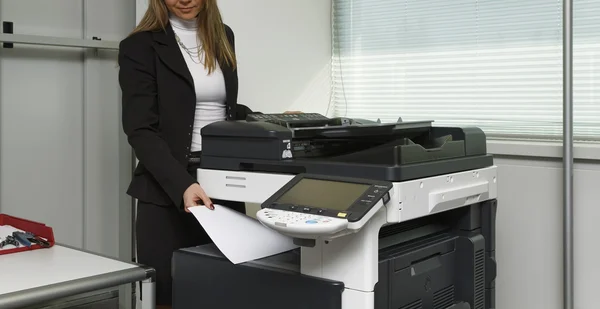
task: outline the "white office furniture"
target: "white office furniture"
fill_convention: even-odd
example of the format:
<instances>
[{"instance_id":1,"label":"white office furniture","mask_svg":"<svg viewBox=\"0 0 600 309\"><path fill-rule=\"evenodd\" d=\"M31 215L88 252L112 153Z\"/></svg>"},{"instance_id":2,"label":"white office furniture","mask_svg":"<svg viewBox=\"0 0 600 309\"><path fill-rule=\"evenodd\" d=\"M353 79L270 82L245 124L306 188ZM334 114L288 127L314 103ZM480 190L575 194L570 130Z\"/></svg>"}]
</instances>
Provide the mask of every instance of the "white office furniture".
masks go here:
<instances>
[{"instance_id":1,"label":"white office furniture","mask_svg":"<svg viewBox=\"0 0 600 309\"><path fill-rule=\"evenodd\" d=\"M131 263L127 263L111 258L60 245L56 245L51 248L28 251L4 255L0 255L0 308L21 308L27 306L35 305L71 296L140 281L142 282L141 292L143 296L142 309L155 309L155 273L154 269Z\"/></svg>"}]
</instances>

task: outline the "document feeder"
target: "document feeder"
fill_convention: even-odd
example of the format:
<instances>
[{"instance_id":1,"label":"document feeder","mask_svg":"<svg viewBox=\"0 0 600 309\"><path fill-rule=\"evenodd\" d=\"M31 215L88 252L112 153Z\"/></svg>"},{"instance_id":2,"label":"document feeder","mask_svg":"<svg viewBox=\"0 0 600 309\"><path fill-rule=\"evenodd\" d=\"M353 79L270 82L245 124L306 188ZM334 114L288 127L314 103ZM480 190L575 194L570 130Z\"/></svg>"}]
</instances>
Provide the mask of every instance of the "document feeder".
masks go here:
<instances>
[{"instance_id":1,"label":"document feeder","mask_svg":"<svg viewBox=\"0 0 600 309\"><path fill-rule=\"evenodd\" d=\"M202 169L286 173L297 174L302 173L321 174L394 181L401 181L491 166L494 159L486 153L486 136L480 128L431 127L432 121L387 123L343 121L336 117L332 122L339 125L311 127L295 127L291 128L265 121L225 121L213 123L204 127L201 132L203 140Z\"/></svg>"}]
</instances>

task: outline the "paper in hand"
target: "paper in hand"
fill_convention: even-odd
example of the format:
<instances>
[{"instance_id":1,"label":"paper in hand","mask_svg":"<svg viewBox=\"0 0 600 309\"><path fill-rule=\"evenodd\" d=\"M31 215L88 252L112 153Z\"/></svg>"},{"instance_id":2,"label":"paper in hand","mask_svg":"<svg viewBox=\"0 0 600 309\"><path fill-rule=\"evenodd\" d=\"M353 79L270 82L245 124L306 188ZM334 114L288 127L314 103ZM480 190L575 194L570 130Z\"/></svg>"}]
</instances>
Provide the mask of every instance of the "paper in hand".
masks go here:
<instances>
[{"instance_id":1,"label":"paper in hand","mask_svg":"<svg viewBox=\"0 0 600 309\"><path fill-rule=\"evenodd\" d=\"M274 255L297 248L298 246L293 244L292 238L281 234L264 226L255 219L221 205L214 205L214 210L207 209L205 206L197 206L188 208L202 226L217 247L232 263L237 264Z\"/></svg>"}]
</instances>

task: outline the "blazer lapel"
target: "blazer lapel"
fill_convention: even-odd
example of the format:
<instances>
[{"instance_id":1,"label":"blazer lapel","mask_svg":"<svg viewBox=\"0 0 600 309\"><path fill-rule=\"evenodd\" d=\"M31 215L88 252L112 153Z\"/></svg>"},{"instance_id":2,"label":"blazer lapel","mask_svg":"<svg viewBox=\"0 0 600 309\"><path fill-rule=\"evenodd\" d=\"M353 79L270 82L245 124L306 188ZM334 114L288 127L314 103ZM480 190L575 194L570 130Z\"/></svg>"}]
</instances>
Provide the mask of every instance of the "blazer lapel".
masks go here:
<instances>
[{"instance_id":1,"label":"blazer lapel","mask_svg":"<svg viewBox=\"0 0 600 309\"><path fill-rule=\"evenodd\" d=\"M194 85L193 79L185 61L175 38L175 34L168 23L164 31L158 31L153 33L154 40L158 44L155 44L155 50L159 57L165 64L168 67L177 74L184 78L193 89Z\"/></svg>"}]
</instances>

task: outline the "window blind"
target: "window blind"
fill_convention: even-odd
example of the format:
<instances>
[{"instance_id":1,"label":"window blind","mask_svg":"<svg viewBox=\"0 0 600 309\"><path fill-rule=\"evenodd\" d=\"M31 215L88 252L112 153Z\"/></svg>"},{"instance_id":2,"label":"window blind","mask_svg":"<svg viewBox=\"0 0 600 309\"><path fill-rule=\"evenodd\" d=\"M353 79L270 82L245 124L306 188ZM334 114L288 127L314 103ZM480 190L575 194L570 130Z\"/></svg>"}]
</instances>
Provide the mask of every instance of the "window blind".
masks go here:
<instances>
[{"instance_id":1,"label":"window blind","mask_svg":"<svg viewBox=\"0 0 600 309\"><path fill-rule=\"evenodd\" d=\"M562 1L554 0L376 0L333 0L333 18L332 101L335 115L395 122L400 116L405 120L434 120L435 125L479 126L491 136L562 138ZM574 134L577 139L600 139L600 0L574 0Z\"/></svg>"}]
</instances>

